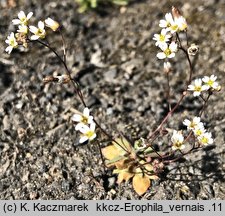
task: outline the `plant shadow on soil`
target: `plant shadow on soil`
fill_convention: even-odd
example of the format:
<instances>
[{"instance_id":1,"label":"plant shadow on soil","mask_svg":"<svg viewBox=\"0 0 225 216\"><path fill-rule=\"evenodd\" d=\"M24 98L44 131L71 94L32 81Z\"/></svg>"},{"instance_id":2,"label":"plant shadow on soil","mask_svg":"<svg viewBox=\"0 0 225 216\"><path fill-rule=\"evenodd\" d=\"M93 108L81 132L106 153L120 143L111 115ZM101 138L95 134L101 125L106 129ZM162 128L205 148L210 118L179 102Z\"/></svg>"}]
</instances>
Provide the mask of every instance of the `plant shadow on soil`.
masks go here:
<instances>
[{"instance_id":1,"label":"plant shadow on soil","mask_svg":"<svg viewBox=\"0 0 225 216\"><path fill-rule=\"evenodd\" d=\"M208 179L212 179L212 183L220 181L221 182L225 182L225 175L224 177L223 172L221 169L221 164L219 161L219 156L220 156L225 153L225 151L223 151L219 153L209 152L213 148L214 148L212 145L211 147L207 147L205 152L209 154L207 154L203 155L201 159L196 161L191 162L187 162L184 158L180 160L178 165L175 167L165 172L165 180L178 181L191 182L195 181L200 182ZM183 170L187 170L185 174ZM183 162L183 165L180 164ZM191 172L190 170L191 167Z\"/></svg>"}]
</instances>

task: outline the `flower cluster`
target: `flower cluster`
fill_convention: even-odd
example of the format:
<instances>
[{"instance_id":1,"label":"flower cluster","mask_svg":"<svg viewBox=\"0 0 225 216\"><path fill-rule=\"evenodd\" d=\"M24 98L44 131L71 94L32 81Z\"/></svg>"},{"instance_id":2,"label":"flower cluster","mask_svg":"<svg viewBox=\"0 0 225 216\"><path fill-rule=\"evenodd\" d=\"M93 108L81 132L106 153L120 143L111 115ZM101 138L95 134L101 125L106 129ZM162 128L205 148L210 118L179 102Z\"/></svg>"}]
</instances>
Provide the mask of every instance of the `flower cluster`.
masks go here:
<instances>
[{"instance_id":1,"label":"flower cluster","mask_svg":"<svg viewBox=\"0 0 225 216\"><path fill-rule=\"evenodd\" d=\"M183 122L183 123L187 128L189 130L193 132L198 141L200 145L205 145L212 144L213 142L212 135L211 133L206 131L203 124L200 119L200 117L195 117L191 120L185 119Z\"/></svg>"},{"instance_id":2,"label":"flower cluster","mask_svg":"<svg viewBox=\"0 0 225 216\"><path fill-rule=\"evenodd\" d=\"M30 27L29 22L34 13L30 12L26 15L23 11L18 12L18 17L17 19L13 19L12 22L14 25L18 25L17 33L11 32L10 34L5 41L8 45L8 47L4 50L9 54L11 53L13 49L18 48L19 44L25 47L26 49L27 45L27 41L32 40L44 39L46 37L46 33L45 26L50 28L54 31L56 31L59 27L59 23L50 18L45 19L45 21L40 21L39 20L37 28L36 26L31 26ZM29 33L31 33L31 35L29 38Z\"/></svg>"},{"instance_id":3,"label":"flower cluster","mask_svg":"<svg viewBox=\"0 0 225 216\"><path fill-rule=\"evenodd\" d=\"M217 76L213 75L209 76L205 76L201 79L197 79L193 81L193 83L188 86L188 90L193 92L194 97L199 96L200 96L202 92L209 90L214 90L219 91L221 88L217 81L216 83Z\"/></svg>"},{"instance_id":4,"label":"flower cluster","mask_svg":"<svg viewBox=\"0 0 225 216\"><path fill-rule=\"evenodd\" d=\"M86 141L95 139L96 135L95 128L96 128L96 124L94 123L93 116L90 115L90 111L89 108L85 107L82 114L74 114L71 119L73 121L77 123L75 127L75 131L76 130L80 132L81 132L81 136L79 142L82 143L86 142Z\"/></svg>"},{"instance_id":5,"label":"flower cluster","mask_svg":"<svg viewBox=\"0 0 225 216\"><path fill-rule=\"evenodd\" d=\"M157 42L154 44L162 50L157 54L157 58L162 59L171 58L175 57L175 53L176 53L178 49L178 45L177 44L173 39L173 35L178 32L180 32L186 30L187 26L186 20L185 19L179 12L174 6L172 9L172 13L166 13L165 18L165 19L160 20L159 25L162 29L160 34L154 34L153 40Z\"/></svg>"}]
</instances>

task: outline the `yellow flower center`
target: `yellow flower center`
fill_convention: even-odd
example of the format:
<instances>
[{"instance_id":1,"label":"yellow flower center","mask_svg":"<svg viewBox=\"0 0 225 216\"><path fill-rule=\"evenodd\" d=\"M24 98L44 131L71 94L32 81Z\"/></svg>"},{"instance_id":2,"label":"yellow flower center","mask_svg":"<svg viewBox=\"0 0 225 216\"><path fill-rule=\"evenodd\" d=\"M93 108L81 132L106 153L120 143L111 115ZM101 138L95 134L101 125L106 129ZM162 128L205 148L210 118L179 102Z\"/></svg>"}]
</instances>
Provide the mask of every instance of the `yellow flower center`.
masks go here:
<instances>
[{"instance_id":1,"label":"yellow flower center","mask_svg":"<svg viewBox=\"0 0 225 216\"><path fill-rule=\"evenodd\" d=\"M206 83L210 86L212 86L214 82L213 80L210 80Z\"/></svg>"},{"instance_id":2,"label":"yellow flower center","mask_svg":"<svg viewBox=\"0 0 225 216\"><path fill-rule=\"evenodd\" d=\"M202 135L202 131L199 129L195 131L195 134L198 136Z\"/></svg>"},{"instance_id":3,"label":"yellow flower center","mask_svg":"<svg viewBox=\"0 0 225 216\"><path fill-rule=\"evenodd\" d=\"M168 48L165 50L164 51L165 55L168 56L172 53L170 49Z\"/></svg>"},{"instance_id":4,"label":"yellow flower center","mask_svg":"<svg viewBox=\"0 0 225 216\"><path fill-rule=\"evenodd\" d=\"M178 25L172 25L174 26L170 26L171 30L175 30L175 32L178 28Z\"/></svg>"},{"instance_id":5,"label":"yellow flower center","mask_svg":"<svg viewBox=\"0 0 225 216\"><path fill-rule=\"evenodd\" d=\"M202 145L203 144L207 144L208 142L208 138L206 137L202 137L201 140Z\"/></svg>"},{"instance_id":6,"label":"yellow flower center","mask_svg":"<svg viewBox=\"0 0 225 216\"><path fill-rule=\"evenodd\" d=\"M10 46L15 47L17 46L17 43L15 39L13 37L11 40L10 38L9 44Z\"/></svg>"},{"instance_id":7,"label":"yellow flower center","mask_svg":"<svg viewBox=\"0 0 225 216\"><path fill-rule=\"evenodd\" d=\"M28 21L26 17L25 17L21 19L20 20L23 25L27 25L28 23Z\"/></svg>"},{"instance_id":8,"label":"yellow flower center","mask_svg":"<svg viewBox=\"0 0 225 216\"><path fill-rule=\"evenodd\" d=\"M179 149L181 147L182 143L183 142L176 141L178 142L174 143L174 146Z\"/></svg>"},{"instance_id":9,"label":"yellow flower center","mask_svg":"<svg viewBox=\"0 0 225 216\"><path fill-rule=\"evenodd\" d=\"M88 124L88 118L84 116L82 116L82 120L81 120L84 124Z\"/></svg>"},{"instance_id":10,"label":"yellow flower center","mask_svg":"<svg viewBox=\"0 0 225 216\"><path fill-rule=\"evenodd\" d=\"M164 41L165 40L165 36L160 34L160 38L159 39L160 41Z\"/></svg>"},{"instance_id":11,"label":"yellow flower center","mask_svg":"<svg viewBox=\"0 0 225 216\"><path fill-rule=\"evenodd\" d=\"M85 135L89 138L90 138L94 135L94 131L88 131Z\"/></svg>"},{"instance_id":12,"label":"yellow flower center","mask_svg":"<svg viewBox=\"0 0 225 216\"><path fill-rule=\"evenodd\" d=\"M201 92L202 88L201 86L195 86L194 90L198 92Z\"/></svg>"},{"instance_id":13,"label":"yellow flower center","mask_svg":"<svg viewBox=\"0 0 225 216\"><path fill-rule=\"evenodd\" d=\"M41 29L37 29L39 30L37 31L36 35L40 36L40 38L44 38L45 36L45 31Z\"/></svg>"}]
</instances>

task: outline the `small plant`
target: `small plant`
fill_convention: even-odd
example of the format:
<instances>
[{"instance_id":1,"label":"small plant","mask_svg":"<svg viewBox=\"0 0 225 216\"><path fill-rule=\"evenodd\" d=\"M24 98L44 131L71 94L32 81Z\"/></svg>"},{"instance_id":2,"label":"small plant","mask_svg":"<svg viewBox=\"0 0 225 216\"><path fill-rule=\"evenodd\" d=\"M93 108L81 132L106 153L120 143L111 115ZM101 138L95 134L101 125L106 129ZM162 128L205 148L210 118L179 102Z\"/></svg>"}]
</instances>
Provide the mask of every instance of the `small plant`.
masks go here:
<instances>
[{"instance_id":1,"label":"small plant","mask_svg":"<svg viewBox=\"0 0 225 216\"><path fill-rule=\"evenodd\" d=\"M164 75L167 81L167 91L168 111L157 127L144 138L134 141L126 139L125 135L114 138L103 128L91 114L90 110L87 106L79 84L76 80L72 78L70 70L67 65L66 58L66 47L60 24L49 17L44 21L39 21L37 27L30 25L30 20L33 14L31 12L26 15L23 11L19 12L18 18L12 21L14 25L19 25L16 33L12 32L5 41L9 46L4 50L10 54L13 50L21 46L28 48L30 44L36 42L47 48L54 53L63 65L65 70L65 74L48 76L43 79L44 83L72 84L74 90L74 94L78 96L83 107L83 112L76 112L71 118L76 130L80 133L80 143L91 141L98 145L102 159L106 167L113 169L113 173L118 174L118 184L132 179L132 184L134 189L139 195L143 195L151 186L152 181L160 179L160 175L168 164L175 162L182 158L186 155L191 153L213 143L212 133L208 132L201 118L208 104L210 97L215 93L221 90L221 86L217 83L217 77L214 75L193 79L194 69L190 56L195 56L199 50L197 45L193 44L189 45L187 34L187 30L188 26L186 20L175 7L172 7L172 13L167 13L164 19L160 20L159 25L161 28L160 34L154 34L153 40L160 51L156 55L159 60L163 60L163 65ZM177 51L181 51L185 56L189 66L189 71L186 83L180 96L177 102L173 107L170 103L170 74L174 71L170 59L175 58ZM186 129L172 128L165 129L166 124L180 105L189 94L193 100L198 96L202 101L202 108L195 116L186 118L182 122ZM61 36L64 51L62 57L45 38L49 35L48 30L52 30ZM165 144L167 150L163 152L157 150L153 147L157 142L160 137L165 137L167 141ZM102 142L100 134L108 141L109 145L105 147L102 146ZM92 6L96 8L98 1L79 1L88 3ZM187 37L181 40L180 34Z\"/></svg>"},{"instance_id":2,"label":"small plant","mask_svg":"<svg viewBox=\"0 0 225 216\"><path fill-rule=\"evenodd\" d=\"M130 0L74 0L79 4L79 9L77 10L81 13L82 13L90 9L94 9L98 7L99 4L108 3L110 3L118 5L127 5L129 1Z\"/></svg>"}]
</instances>

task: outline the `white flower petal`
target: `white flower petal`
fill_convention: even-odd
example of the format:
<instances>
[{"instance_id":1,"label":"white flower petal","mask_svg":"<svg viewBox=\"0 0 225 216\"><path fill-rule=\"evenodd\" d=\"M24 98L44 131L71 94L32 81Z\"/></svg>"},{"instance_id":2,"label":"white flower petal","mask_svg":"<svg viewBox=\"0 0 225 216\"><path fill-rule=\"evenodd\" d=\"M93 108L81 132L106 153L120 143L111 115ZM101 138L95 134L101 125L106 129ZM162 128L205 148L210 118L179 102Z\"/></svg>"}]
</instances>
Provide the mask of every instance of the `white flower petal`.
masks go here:
<instances>
[{"instance_id":1,"label":"white flower petal","mask_svg":"<svg viewBox=\"0 0 225 216\"><path fill-rule=\"evenodd\" d=\"M203 82L207 83L209 81L209 77L208 76L204 76L202 79Z\"/></svg>"},{"instance_id":2,"label":"white flower petal","mask_svg":"<svg viewBox=\"0 0 225 216\"><path fill-rule=\"evenodd\" d=\"M29 12L27 16L27 19L30 19L32 17L33 13L34 12Z\"/></svg>"},{"instance_id":3,"label":"white flower petal","mask_svg":"<svg viewBox=\"0 0 225 216\"><path fill-rule=\"evenodd\" d=\"M165 20L160 20L159 25L159 27L164 28L168 27L167 26L167 21Z\"/></svg>"},{"instance_id":4,"label":"white flower petal","mask_svg":"<svg viewBox=\"0 0 225 216\"><path fill-rule=\"evenodd\" d=\"M9 46L4 50L9 54L12 52L13 48L12 46Z\"/></svg>"},{"instance_id":5,"label":"white flower petal","mask_svg":"<svg viewBox=\"0 0 225 216\"><path fill-rule=\"evenodd\" d=\"M74 114L71 118L72 121L79 122L82 120L82 116L78 114Z\"/></svg>"},{"instance_id":6,"label":"white flower petal","mask_svg":"<svg viewBox=\"0 0 225 216\"><path fill-rule=\"evenodd\" d=\"M95 127L96 127L95 123L92 123L90 126L90 130L93 131L95 131Z\"/></svg>"},{"instance_id":7,"label":"white flower petal","mask_svg":"<svg viewBox=\"0 0 225 216\"><path fill-rule=\"evenodd\" d=\"M160 49L164 51L165 50L166 50L168 46L166 42L155 42L157 43L157 47L158 45Z\"/></svg>"},{"instance_id":8,"label":"white flower petal","mask_svg":"<svg viewBox=\"0 0 225 216\"><path fill-rule=\"evenodd\" d=\"M44 30L44 22L40 21L39 20L38 25L39 29Z\"/></svg>"},{"instance_id":9,"label":"white flower petal","mask_svg":"<svg viewBox=\"0 0 225 216\"><path fill-rule=\"evenodd\" d=\"M21 11L18 13L18 17L20 20L25 19L26 19L26 16L24 12L25 11Z\"/></svg>"},{"instance_id":10,"label":"white flower petal","mask_svg":"<svg viewBox=\"0 0 225 216\"><path fill-rule=\"evenodd\" d=\"M175 53L172 53L166 57L170 58L174 58L175 57Z\"/></svg>"},{"instance_id":11,"label":"white flower petal","mask_svg":"<svg viewBox=\"0 0 225 216\"><path fill-rule=\"evenodd\" d=\"M174 42L173 42L169 45L169 48L172 52L176 52L177 50L177 44Z\"/></svg>"},{"instance_id":12,"label":"white flower petal","mask_svg":"<svg viewBox=\"0 0 225 216\"><path fill-rule=\"evenodd\" d=\"M94 123L94 121L93 116L89 116L88 120L88 124L90 124Z\"/></svg>"},{"instance_id":13,"label":"white flower petal","mask_svg":"<svg viewBox=\"0 0 225 216\"><path fill-rule=\"evenodd\" d=\"M31 32L35 34L37 31L38 33L38 28L34 26L30 26L29 28Z\"/></svg>"},{"instance_id":14,"label":"white flower petal","mask_svg":"<svg viewBox=\"0 0 225 216\"><path fill-rule=\"evenodd\" d=\"M22 22L18 19L13 19L12 21L13 25L18 25Z\"/></svg>"},{"instance_id":15,"label":"white flower petal","mask_svg":"<svg viewBox=\"0 0 225 216\"><path fill-rule=\"evenodd\" d=\"M167 33L169 31L165 28L161 30L161 35L164 35L164 37Z\"/></svg>"},{"instance_id":16,"label":"white flower petal","mask_svg":"<svg viewBox=\"0 0 225 216\"><path fill-rule=\"evenodd\" d=\"M86 125L83 125L83 126L79 128L79 131L84 134L88 132L89 130L90 132L90 128Z\"/></svg>"},{"instance_id":17,"label":"white flower petal","mask_svg":"<svg viewBox=\"0 0 225 216\"><path fill-rule=\"evenodd\" d=\"M86 136L81 136L79 142L79 143L83 143L87 141L88 139L88 137Z\"/></svg>"},{"instance_id":18,"label":"white flower petal","mask_svg":"<svg viewBox=\"0 0 225 216\"><path fill-rule=\"evenodd\" d=\"M83 111L83 114L85 117L89 117L90 111L88 107L85 107Z\"/></svg>"},{"instance_id":19,"label":"white flower petal","mask_svg":"<svg viewBox=\"0 0 225 216\"><path fill-rule=\"evenodd\" d=\"M196 92L196 90L193 94L194 97L196 97L200 96L200 92Z\"/></svg>"},{"instance_id":20,"label":"white flower petal","mask_svg":"<svg viewBox=\"0 0 225 216\"><path fill-rule=\"evenodd\" d=\"M163 52L161 52L157 54L157 58L160 59L165 59L166 57L165 53Z\"/></svg>"},{"instance_id":21,"label":"white flower petal","mask_svg":"<svg viewBox=\"0 0 225 216\"><path fill-rule=\"evenodd\" d=\"M82 128L86 125L83 123L79 123L75 126L75 130L78 131L82 130Z\"/></svg>"},{"instance_id":22,"label":"white flower petal","mask_svg":"<svg viewBox=\"0 0 225 216\"><path fill-rule=\"evenodd\" d=\"M31 40L38 40L40 37L37 35L32 35L31 38Z\"/></svg>"},{"instance_id":23,"label":"white flower petal","mask_svg":"<svg viewBox=\"0 0 225 216\"><path fill-rule=\"evenodd\" d=\"M165 17L166 21L170 23L174 23L174 21L171 13L166 13Z\"/></svg>"},{"instance_id":24,"label":"white flower petal","mask_svg":"<svg viewBox=\"0 0 225 216\"><path fill-rule=\"evenodd\" d=\"M95 133L88 139L91 140L92 140L96 138L96 133Z\"/></svg>"},{"instance_id":25,"label":"white flower petal","mask_svg":"<svg viewBox=\"0 0 225 216\"><path fill-rule=\"evenodd\" d=\"M197 86L201 86L202 84L202 80L201 79L197 79L194 81L196 87Z\"/></svg>"}]
</instances>

